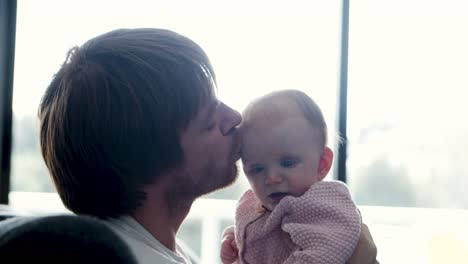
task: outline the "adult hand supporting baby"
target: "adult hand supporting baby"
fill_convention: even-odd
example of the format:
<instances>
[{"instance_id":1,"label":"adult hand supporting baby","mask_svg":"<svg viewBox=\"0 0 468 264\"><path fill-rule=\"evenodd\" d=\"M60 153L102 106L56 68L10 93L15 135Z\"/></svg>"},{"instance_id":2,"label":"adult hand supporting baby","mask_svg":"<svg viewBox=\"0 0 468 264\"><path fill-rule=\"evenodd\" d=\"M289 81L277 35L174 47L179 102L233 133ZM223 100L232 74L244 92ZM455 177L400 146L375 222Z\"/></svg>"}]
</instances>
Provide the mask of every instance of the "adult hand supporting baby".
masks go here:
<instances>
[{"instance_id":1,"label":"adult hand supporting baby","mask_svg":"<svg viewBox=\"0 0 468 264\"><path fill-rule=\"evenodd\" d=\"M377 254L377 248L374 242L367 225L363 224L362 223L360 236L359 241L353 254L349 260L347 264L379 264L376 258Z\"/></svg>"}]
</instances>

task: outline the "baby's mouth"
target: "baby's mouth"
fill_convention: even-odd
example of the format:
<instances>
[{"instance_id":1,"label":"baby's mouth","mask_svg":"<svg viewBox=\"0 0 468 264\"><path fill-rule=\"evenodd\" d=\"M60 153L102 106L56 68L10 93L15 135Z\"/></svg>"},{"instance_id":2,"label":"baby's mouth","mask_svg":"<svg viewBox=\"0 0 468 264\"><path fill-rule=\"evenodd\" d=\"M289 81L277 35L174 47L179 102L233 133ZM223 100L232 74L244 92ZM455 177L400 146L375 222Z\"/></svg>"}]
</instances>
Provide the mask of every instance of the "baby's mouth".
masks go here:
<instances>
[{"instance_id":1,"label":"baby's mouth","mask_svg":"<svg viewBox=\"0 0 468 264\"><path fill-rule=\"evenodd\" d=\"M272 200L277 203L278 202L286 196L289 194L285 192L277 192L270 194L268 197Z\"/></svg>"}]
</instances>

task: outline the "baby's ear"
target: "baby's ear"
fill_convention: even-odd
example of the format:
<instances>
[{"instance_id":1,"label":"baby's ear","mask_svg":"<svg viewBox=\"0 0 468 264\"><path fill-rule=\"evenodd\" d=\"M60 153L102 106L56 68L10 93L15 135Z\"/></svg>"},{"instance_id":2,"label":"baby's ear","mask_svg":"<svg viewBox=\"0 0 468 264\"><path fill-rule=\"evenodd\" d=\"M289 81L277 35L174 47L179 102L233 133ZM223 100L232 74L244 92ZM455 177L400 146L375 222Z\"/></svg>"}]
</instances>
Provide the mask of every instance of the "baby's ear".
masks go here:
<instances>
[{"instance_id":1,"label":"baby's ear","mask_svg":"<svg viewBox=\"0 0 468 264\"><path fill-rule=\"evenodd\" d=\"M318 180L322 180L326 177L330 170L333 163L333 159L334 155L332 150L330 148L326 147L324 147L323 152L320 158L318 170Z\"/></svg>"}]
</instances>

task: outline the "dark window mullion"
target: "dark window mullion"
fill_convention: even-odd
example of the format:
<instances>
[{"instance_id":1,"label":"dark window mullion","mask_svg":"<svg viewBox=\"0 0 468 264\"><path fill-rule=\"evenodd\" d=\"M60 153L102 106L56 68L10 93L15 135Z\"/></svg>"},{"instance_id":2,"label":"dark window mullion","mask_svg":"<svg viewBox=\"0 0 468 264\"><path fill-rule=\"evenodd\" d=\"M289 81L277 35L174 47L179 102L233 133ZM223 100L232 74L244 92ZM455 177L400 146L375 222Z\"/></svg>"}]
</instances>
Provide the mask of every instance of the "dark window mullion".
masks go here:
<instances>
[{"instance_id":1,"label":"dark window mullion","mask_svg":"<svg viewBox=\"0 0 468 264\"><path fill-rule=\"evenodd\" d=\"M347 101L348 79L348 52L349 30L349 0L342 0L342 13L340 57L340 69L338 97L338 107L337 116L338 130L342 141L338 144L336 164L336 175L338 180L347 183L347 177L346 168L348 139L347 136Z\"/></svg>"},{"instance_id":2,"label":"dark window mullion","mask_svg":"<svg viewBox=\"0 0 468 264\"><path fill-rule=\"evenodd\" d=\"M10 186L11 145L12 139L12 100L13 86L14 64L15 37L16 29L16 20L17 0L0 1L0 160L1 164L0 173L0 204L8 204L8 198Z\"/></svg>"}]
</instances>

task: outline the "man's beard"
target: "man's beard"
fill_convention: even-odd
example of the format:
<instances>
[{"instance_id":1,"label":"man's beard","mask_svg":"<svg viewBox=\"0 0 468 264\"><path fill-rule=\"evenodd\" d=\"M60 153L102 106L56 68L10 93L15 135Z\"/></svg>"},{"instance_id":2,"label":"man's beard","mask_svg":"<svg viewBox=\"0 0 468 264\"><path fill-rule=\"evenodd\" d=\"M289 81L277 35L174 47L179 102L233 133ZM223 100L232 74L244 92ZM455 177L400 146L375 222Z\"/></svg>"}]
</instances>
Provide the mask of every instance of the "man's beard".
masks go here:
<instances>
[{"instance_id":1,"label":"man's beard","mask_svg":"<svg viewBox=\"0 0 468 264\"><path fill-rule=\"evenodd\" d=\"M238 176L238 168L236 162L232 167L226 167L222 169L215 168L211 165L206 166L197 176L188 172L173 178L170 186L167 191L166 196L167 201L170 207L174 208L182 206L183 207L187 205L190 206L195 199L201 196L229 186L235 182ZM226 175L223 178L222 175Z\"/></svg>"}]
</instances>

